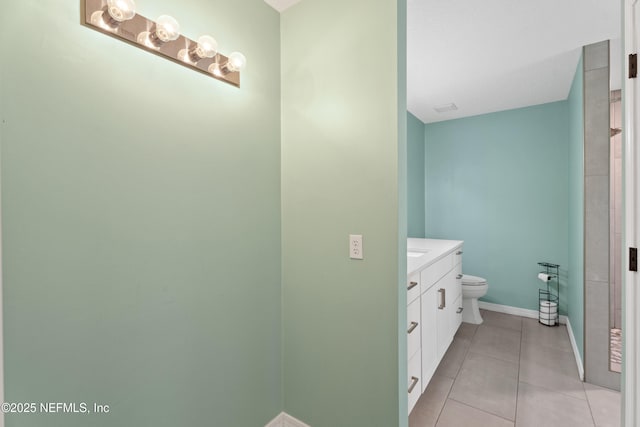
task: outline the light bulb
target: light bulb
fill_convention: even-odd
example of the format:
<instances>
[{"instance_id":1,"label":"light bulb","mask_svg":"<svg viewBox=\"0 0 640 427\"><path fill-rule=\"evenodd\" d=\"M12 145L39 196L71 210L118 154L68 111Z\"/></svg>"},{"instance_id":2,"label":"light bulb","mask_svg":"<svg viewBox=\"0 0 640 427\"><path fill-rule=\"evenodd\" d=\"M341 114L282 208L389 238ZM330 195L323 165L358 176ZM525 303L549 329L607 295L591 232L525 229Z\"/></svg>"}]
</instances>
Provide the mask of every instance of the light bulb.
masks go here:
<instances>
[{"instance_id":1,"label":"light bulb","mask_svg":"<svg viewBox=\"0 0 640 427\"><path fill-rule=\"evenodd\" d=\"M233 72L240 71L244 69L246 65L246 60L245 56L241 53L237 52L232 52L229 56L228 60L225 66L229 71Z\"/></svg>"},{"instance_id":2,"label":"light bulb","mask_svg":"<svg viewBox=\"0 0 640 427\"><path fill-rule=\"evenodd\" d=\"M211 58L216 55L218 47L217 41L211 36L207 35L203 35L197 39L197 46L194 52L201 58Z\"/></svg>"},{"instance_id":3,"label":"light bulb","mask_svg":"<svg viewBox=\"0 0 640 427\"><path fill-rule=\"evenodd\" d=\"M113 19L118 22L123 22L132 19L136 15L135 4L134 0L107 0L107 11L109 15Z\"/></svg>"},{"instance_id":4,"label":"light bulb","mask_svg":"<svg viewBox=\"0 0 640 427\"><path fill-rule=\"evenodd\" d=\"M214 38L208 35L204 35L199 37L196 44L192 44L189 50L181 50L178 56L186 62L197 63L200 59L207 58L213 58L217 53L218 44Z\"/></svg>"},{"instance_id":5,"label":"light bulb","mask_svg":"<svg viewBox=\"0 0 640 427\"><path fill-rule=\"evenodd\" d=\"M104 29L111 31L115 30L125 21L133 19L136 14L134 0L108 0L106 7L93 13L91 16L91 23Z\"/></svg>"},{"instance_id":6,"label":"light bulb","mask_svg":"<svg viewBox=\"0 0 640 427\"><path fill-rule=\"evenodd\" d=\"M167 42L176 40L180 36L179 27L179 23L172 17L168 15L161 15L156 21L155 26L155 30L154 35L161 41L166 43Z\"/></svg>"}]
</instances>

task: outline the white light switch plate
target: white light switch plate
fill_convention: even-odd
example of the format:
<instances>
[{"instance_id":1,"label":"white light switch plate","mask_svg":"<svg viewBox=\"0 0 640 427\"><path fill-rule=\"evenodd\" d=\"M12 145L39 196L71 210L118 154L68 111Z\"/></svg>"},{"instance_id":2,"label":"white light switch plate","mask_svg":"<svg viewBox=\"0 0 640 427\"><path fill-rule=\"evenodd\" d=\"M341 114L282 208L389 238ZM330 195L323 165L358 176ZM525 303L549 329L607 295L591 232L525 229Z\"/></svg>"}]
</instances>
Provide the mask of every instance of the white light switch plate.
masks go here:
<instances>
[{"instance_id":1,"label":"white light switch plate","mask_svg":"<svg viewBox=\"0 0 640 427\"><path fill-rule=\"evenodd\" d=\"M363 259L363 242L362 235L349 235L349 251L351 259Z\"/></svg>"}]
</instances>

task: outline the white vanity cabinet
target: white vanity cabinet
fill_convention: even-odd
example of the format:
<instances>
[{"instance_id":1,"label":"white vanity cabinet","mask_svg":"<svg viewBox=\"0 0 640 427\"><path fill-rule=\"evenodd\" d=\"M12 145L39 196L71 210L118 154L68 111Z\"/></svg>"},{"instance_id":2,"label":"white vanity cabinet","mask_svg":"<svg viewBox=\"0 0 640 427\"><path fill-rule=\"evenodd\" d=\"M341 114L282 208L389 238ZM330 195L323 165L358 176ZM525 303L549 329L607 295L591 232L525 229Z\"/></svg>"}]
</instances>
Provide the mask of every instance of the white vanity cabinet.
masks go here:
<instances>
[{"instance_id":1,"label":"white vanity cabinet","mask_svg":"<svg viewBox=\"0 0 640 427\"><path fill-rule=\"evenodd\" d=\"M461 313L462 303L461 287L462 267L462 242L431 239L408 239L409 254L412 259L408 262L407 326L409 391L409 412L411 412L421 393L425 390L437 367L453 339L462 319ZM415 314L419 310L419 317Z\"/></svg>"}]
</instances>

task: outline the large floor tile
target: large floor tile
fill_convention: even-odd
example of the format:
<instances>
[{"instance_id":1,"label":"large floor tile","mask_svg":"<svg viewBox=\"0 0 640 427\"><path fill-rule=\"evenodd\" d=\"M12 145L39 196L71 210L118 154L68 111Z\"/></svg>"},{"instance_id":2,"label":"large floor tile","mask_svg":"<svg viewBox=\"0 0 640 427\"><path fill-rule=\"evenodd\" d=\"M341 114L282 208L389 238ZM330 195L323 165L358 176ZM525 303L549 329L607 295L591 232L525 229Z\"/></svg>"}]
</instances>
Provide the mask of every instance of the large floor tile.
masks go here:
<instances>
[{"instance_id":1,"label":"large floor tile","mask_svg":"<svg viewBox=\"0 0 640 427\"><path fill-rule=\"evenodd\" d=\"M570 342L566 326L562 325L551 327L540 324L537 319L524 318L523 321L522 340L525 341L535 342L537 345L554 348L568 352L572 352L572 348Z\"/></svg>"},{"instance_id":2,"label":"large floor tile","mask_svg":"<svg viewBox=\"0 0 640 427\"><path fill-rule=\"evenodd\" d=\"M459 338L454 338L453 342L452 342L440 363L436 371L436 375L440 375L452 378L456 378L471 344L471 340Z\"/></svg>"},{"instance_id":3,"label":"large floor tile","mask_svg":"<svg viewBox=\"0 0 640 427\"><path fill-rule=\"evenodd\" d=\"M522 317L493 311L484 310L480 310L481 316L483 319L483 325L495 326L513 330L517 331L521 331L522 327Z\"/></svg>"},{"instance_id":4,"label":"large floor tile","mask_svg":"<svg viewBox=\"0 0 640 427\"><path fill-rule=\"evenodd\" d=\"M465 339L472 340L477 330L479 325L463 322L458 329L455 335L455 338L460 338Z\"/></svg>"},{"instance_id":5,"label":"large floor tile","mask_svg":"<svg viewBox=\"0 0 640 427\"><path fill-rule=\"evenodd\" d=\"M596 386L585 382L584 386L596 427L620 427L621 423L621 397L620 392Z\"/></svg>"},{"instance_id":6,"label":"large floor tile","mask_svg":"<svg viewBox=\"0 0 640 427\"><path fill-rule=\"evenodd\" d=\"M456 379L450 394L450 398L473 407L510 420L515 420L517 387L518 379L518 364L495 358L469 352Z\"/></svg>"},{"instance_id":7,"label":"large floor tile","mask_svg":"<svg viewBox=\"0 0 640 427\"><path fill-rule=\"evenodd\" d=\"M441 376L436 374L432 378L427 388L416 404L409 417L409 427L431 427L435 426L439 416L446 401L454 381L453 379Z\"/></svg>"},{"instance_id":8,"label":"large floor tile","mask_svg":"<svg viewBox=\"0 0 640 427\"><path fill-rule=\"evenodd\" d=\"M540 387L521 382L519 385L518 396L516 426L521 427L593 427L594 425L589 406L586 400L578 399Z\"/></svg>"},{"instance_id":9,"label":"large floor tile","mask_svg":"<svg viewBox=\"0 0 640 427\"><path fill-rule=\"evenodd\" d=\"M521 349L520 370L520 381L533 385L556 391L580 399L586 399L583 386L579 378L574 355L555 348L542 346L534 342L527 341L523 341Z\"/></svg>"},{"instance_id":10,"label":"large floor tile","mask_svg":"<svg viewBox=\"0 0 640 427\"><path fill-rule=\"evenodd\" d=\"M448 399L436 426L438 427L491 427L513 427L514 423L505 419L496 416L474 408L451 399Z\"/></svg>"},{"instance_id":11,"label":"large floor tile","mask_svg":"<svg viewBox=\"0 0 640 427\"><path fill-rule=\"evenodd\" d=\"M518 363L519 362L521 334L517 331L483 324L478 329L474 337L469 351L476 353L501 359L506 361Z\"/></svg>"}]
</instances>

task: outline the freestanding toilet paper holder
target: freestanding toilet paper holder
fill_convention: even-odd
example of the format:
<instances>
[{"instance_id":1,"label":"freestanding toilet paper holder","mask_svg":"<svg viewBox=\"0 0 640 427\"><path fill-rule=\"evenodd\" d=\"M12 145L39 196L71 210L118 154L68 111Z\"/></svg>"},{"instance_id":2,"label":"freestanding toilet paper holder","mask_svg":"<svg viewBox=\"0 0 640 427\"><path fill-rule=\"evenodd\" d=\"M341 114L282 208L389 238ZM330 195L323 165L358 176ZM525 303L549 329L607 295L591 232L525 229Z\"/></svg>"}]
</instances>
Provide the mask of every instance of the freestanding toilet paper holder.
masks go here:
<instances>
[{"instance_id":1,"label":"freestanding toilet paper holder","mask_svg":"<svg viewBox=\"0 0 640 427\"><path fill-rule=\"evenodd\" d=\"M539 288L539 323L548 326L559 326L559 269L560 265L546 262L540 262L537 264L543 268L537 277L546 284L545 288Z\"/></svg>"}]
</instances>

